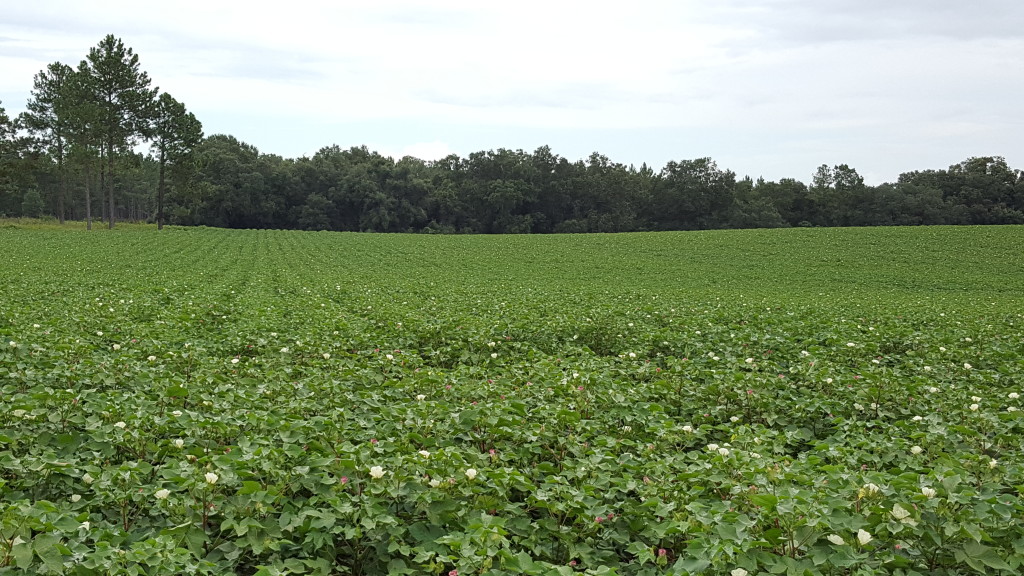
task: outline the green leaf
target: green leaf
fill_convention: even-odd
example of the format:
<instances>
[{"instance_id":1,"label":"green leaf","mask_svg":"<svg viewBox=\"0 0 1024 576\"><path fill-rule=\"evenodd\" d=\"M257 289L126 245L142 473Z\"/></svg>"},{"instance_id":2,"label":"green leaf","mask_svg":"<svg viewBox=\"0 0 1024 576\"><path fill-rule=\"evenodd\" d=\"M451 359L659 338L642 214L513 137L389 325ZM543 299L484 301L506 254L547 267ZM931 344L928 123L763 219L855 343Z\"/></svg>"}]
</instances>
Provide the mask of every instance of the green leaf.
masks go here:
<instances>
[{"instance_id":1,"label":"green leaf","mask_svg":"<svg viewBox=\"0 0 1024 576\"><path fill-rule=\"evenodd\" d=\"M57 536L50 534L39 534L33 540L33 548L35 553L49 570L53 572L63 572L63 559L61 554L57 547L59 540Z\"/></svg>"},{"instance_id":2,"label":"green leaf","mask_svg":"<svg viewBox=\"0 0 1024 576\"><path fill-rule=\"evenodd\" d=\"M973 567L977 569L977 562L987 567L1002 570L1011 570L1012 568L1004 559L999 556L995 549L976 542L967 542L962 549L962 554L957 555L963 558ZM979 570L984 571L984 567Z\"/></svg>"},{"instance_id":3,"label":"green leaf","mask_svg":"<svg viewBox=\"0 0 1024 576\"><path fill-rule=\"evenodd\" d=\"M15 560L17 566L26 569L31 565L33 558L33 550L31 541L14 544L11 549L11 553Z\"/></svg>"},{"instance_id":4,"label":"green leaf","mask_svg":"<svg viewBox=\"0 0 1024 576\"><path fill-rule=\"evenodd\" d=\"M709 561L695 558L687 558L678 560L674 566L674 567L692 574L697 574L702 572L708 568L711 564Z\"/></svg>"},{"instance_id":5,"label":"green leaf","mask_svg":"<svg viewBox=\"0 0 1024 576\"><path fill-rule=\"evenodd\" d=\"M166 390L166 396L168 397L175 398L188 397L188 389L180 386L169 386Z\"/></svg>"},{"instance_id":6,"label":"green leaf","mask_svg":"<svg viewBox=\"0 0 1024 576\"><path fill-rule=\"evenodd\" d=\"M759 493L751 495L750 499L752 503L765 509L766 513L772 513L775 509L778 502L778 497L772 494Z\"/></svg>"}]
</instances>

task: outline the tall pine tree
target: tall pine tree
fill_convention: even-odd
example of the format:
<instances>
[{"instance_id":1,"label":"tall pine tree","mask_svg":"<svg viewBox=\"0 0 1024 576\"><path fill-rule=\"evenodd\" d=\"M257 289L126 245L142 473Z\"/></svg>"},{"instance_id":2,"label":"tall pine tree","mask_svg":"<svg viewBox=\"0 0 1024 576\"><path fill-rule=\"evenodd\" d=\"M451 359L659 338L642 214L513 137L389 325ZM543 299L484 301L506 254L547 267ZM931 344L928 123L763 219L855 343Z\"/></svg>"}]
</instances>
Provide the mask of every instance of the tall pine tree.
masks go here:
<instances>
[{"instance_id":1,"label":"tall pine tree","mask_svg":"<svg viewBox=\"0 0 1024 576\"><path fill-rule=\"evenodd\" d=\"M50 65L35 76L33 89L25 111L21 115L22 124L30 132L40 138L50 155L56 160L58 167L59 186L56 199L58 217L61 224L65 223L67 190L66 157L68 146L70 117L73 107L72 95L70 88L74 71L67 65L57 62Z\"/></svg>"},{"instance_id":2,"label":"tall pine tree","mask_svg":"<svg viewBox=\"0 0 1024 576\"><path fill-rule=\"evenodd\" d=\"M138 56L120 40L108 34L96 47L92 48L79 69L87 75L87 86L97 111L96 127L101 138L101 149L106 161L107 198L109 205L109 227L113 229L116 218L115 185L115 156L131 148L141 139L149 137L152 131L152 121L155 105L156 88L150 88L150 77L140 69Z\"/></svg>"},{"instance_id":3,"label":"tall pine tree","mask_svg":"<svg viewBox=\"0 0 1024 576\"><path fill-rule=\"evenodd\" d=\"M156 103L152 135L153 139L152 148L159 162L159 175L157 217L158 229L162 229L164 221L164 206L166 183L167 178L165 174L167 167L182 169L187 162L193 151L201 142L203 138L202 125L193 114L187 111L184 105L166 93L161 93Z\"/></svg>"}]
</instances>

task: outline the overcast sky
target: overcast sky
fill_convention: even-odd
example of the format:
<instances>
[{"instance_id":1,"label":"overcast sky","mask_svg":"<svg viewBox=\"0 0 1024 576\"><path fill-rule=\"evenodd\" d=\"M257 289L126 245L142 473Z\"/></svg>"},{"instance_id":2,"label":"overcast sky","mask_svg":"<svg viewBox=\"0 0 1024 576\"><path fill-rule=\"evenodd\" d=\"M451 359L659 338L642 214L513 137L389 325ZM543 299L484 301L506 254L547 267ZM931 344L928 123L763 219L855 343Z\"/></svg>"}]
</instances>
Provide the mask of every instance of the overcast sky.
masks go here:
<instances>
[{"instance_id":1,"label":"overcast sky","mask_svg":"<svg viewBox=\"0 0 1024 576\"><path fill-rule=\"evenodd\" d=\"M1024 168L1024 3L1019 0L872 0L542 1L490 2L478 0L273 2L94 0L88 2L37 0L5 3L0 21L0 101L11 117L23 110L36 73L55 60L74 66L109 32L134 49L155 85L184 103L203 123L207 134L228 133L266 152L289 157L308 156L327 145L366 146L396 158L408 154L427 159L505 147L531 151L544 144L573 161L597 151L618 162L661 168L667 161L709 157L741 176L809 180L817 165L849 164L871 184L894 180L903 171L947 167L972 156L1004 156L1013 168Z\"/></svg>"}]
</instances>

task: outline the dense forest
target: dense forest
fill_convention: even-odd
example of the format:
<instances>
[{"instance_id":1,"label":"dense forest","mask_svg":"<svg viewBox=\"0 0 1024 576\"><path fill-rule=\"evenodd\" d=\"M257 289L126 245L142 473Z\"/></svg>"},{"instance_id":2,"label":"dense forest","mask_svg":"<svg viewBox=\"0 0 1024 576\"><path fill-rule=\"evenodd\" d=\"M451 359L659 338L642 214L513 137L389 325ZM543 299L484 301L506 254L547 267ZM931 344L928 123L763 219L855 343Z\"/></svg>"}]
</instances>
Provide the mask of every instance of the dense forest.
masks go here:
<instances>
[{"instance_id":1,"label":"dense forest","mask_svg":"<svg viewBox=\"0 0 1024 576\"><path fill-rule=\"evenodd\" d=\"M119 39L107 35L75 68L57 61L38 73L25 112L11 119L0 104L0 216L104 221L111 228L119 220L225 227L388 232L495 233L605 232L806 226L844 226L1024 223L1024 172L1010 167L1002 157L974 157L945 169L904 172L895 183L867 186L855 169L845 165L819 167L808 184L793 178L771 181L742 178L708 158L672 161L662 168L626 166L595 152L585 160L570 161L545 146L533 151L499 149L427 162L410 156L395 160L364 148L325 147L309 158L288 159L265 153L229 135L204 136L201 123L181 102L151 86L149 75L140 69L139 57Z\"/></svg>"}]
</instances>

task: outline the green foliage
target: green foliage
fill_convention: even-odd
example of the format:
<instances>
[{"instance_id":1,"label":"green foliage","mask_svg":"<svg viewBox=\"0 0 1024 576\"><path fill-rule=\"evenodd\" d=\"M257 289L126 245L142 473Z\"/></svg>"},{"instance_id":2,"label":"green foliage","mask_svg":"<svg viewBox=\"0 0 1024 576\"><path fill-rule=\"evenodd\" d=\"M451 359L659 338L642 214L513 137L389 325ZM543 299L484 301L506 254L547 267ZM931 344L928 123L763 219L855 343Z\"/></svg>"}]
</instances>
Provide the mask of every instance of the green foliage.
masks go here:
<instances>
[{"instance_id":1,"label":"green foliage","mask_svg":"<svg viewBox=\"0 0 1024 576\"><path fill-rule=\"evenodd\" d=\"M45 209L44 202L38 190L31 189L25 192L21 205L21 215L25 217L34 218L39 218L43 213Z\"/></svg>"},{"instance_id":2,"label":"green foliage","mask_svg":"<svg viewBox=\"0 0 1024 576\"><path fill-rule=\"evenodd\" d=\"M193 153L203 139L202 125L193 114L187 111L185 106L166 93L162 93L156 100L153 124L153 142L152 146L159 164L159 180L157 184L157 211L156 220L160 229L164 223L164 205L166 184L168 180L176 181L181 187L194 175ZM167 178L168 166L175 177Z\"/></svg>"},{"instance_id":3,"label":"green foliage","mask_svg":"<svg viewBox=\"0 0 1024 576\"><path fill-rule=\"evenodd\" d=\"M109 232L0 228L0 240L10 257L0 273L0 564L9 572L39 574L602 574L1013 574L1022 570L1022 383L1020 227L835 229L562 236L412 236L127 227Z\"/></svg>"}]
</instances>

